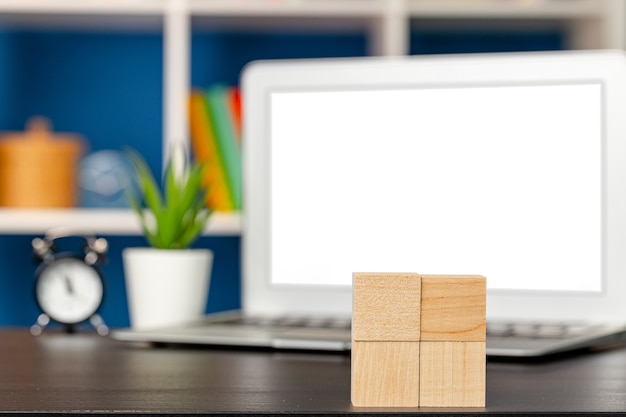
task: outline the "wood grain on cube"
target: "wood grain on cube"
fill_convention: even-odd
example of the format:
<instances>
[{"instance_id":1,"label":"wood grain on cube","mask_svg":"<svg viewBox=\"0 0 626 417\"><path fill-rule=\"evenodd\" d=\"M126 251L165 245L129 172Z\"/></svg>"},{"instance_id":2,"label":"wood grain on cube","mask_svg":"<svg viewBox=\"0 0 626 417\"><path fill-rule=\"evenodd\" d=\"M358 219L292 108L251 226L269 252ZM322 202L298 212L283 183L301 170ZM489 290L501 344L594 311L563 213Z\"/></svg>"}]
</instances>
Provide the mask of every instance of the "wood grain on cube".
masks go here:
<instances>
[{"instance_id":1,"label":"wood grain on cube","mask_svg":"<svg viewBox=\"0 0 626 417\"><path fill-rule=\"evenodd\" d=\"M359 407L419 407L420 383L420 342L378 342L362 341L353 343L352 350L351 396L353 405Z\"/></svg>"},{"instance_id":2,"label":"wood grain on cube","mask_svg":"<svg viewBox=\"0 0 626 417\"><path fill-rule=\"evenodd\" d=\"M486 363L485 342L420 342L420 406L425 407L485 407Z\"/></svg>"},{"instance_id":3,"label":"wood grain on cube","mask_svg":"<svg viewBox=\"0 0 626 417\"><path fill-rule=\"evenodd\" d=\"M353 316L352 335L354 341L420 341L420 334L421 280L419 274L413 273L353 273Z\"/></svg>"},{"instance_id":4,"label":"wood grain on cube","mask_svg":"<svg viewBox=\"0 0 626 417\"><path fill-rule=\"evenodd\" d=\"M449 276L423 275L421 292L422 296L421 319L420 332L422 341L486 341L486 279L481 276Z\"/></svg>"}]
</instances>

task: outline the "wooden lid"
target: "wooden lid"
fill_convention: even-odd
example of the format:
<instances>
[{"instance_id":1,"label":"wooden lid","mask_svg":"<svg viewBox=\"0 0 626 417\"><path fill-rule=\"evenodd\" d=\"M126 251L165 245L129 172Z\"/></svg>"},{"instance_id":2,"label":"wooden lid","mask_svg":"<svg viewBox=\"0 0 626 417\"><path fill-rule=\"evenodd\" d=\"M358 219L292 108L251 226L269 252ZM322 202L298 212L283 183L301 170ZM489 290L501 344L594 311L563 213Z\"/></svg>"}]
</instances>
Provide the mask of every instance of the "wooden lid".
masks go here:
<instances>
[{"instance_id":1,"label":"wooden lid","mask_svg":"<svg viewBox=\"0 0 626 417\"><path fill-rule=\"evenodd\" d=\"M53 133L51 127L50 123L45 117L33 117L27 121L25 132L10 132L0 136L0 152L26 151L33 152L44 152L48 151L59 152L79 153L82 149L83 139L79 135L64 133L63 134Z\"/></svg>"}]
</instances>

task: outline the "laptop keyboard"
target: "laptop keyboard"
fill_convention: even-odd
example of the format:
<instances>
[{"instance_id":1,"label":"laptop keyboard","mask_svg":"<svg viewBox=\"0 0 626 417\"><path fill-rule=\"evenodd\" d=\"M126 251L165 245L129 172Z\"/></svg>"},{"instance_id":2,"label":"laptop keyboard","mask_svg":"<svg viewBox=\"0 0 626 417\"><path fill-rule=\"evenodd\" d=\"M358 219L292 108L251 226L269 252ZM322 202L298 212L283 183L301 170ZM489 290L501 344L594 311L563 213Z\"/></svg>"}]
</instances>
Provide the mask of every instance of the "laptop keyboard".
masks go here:
<instances>
[{"instance_id":1,"label":"laptop keyboard","mask_svg":"<svg viewBox=\"0 0 626 417\"><path fill-rule=\"evenodd\" d=\"M503 322L487 323L487 337L525 338L528 339L563 339L581 336L589 333L591 326L580 324L551 324L529 323Z\"/></svg>"},{"instance_id":2,"label":"laptop keyboard","mask_svg":"<svg viewBox=\"0 0 626 417\"><path fill-rule=\"evenodd\" d=\"M330 318L308 317L288 317L242 317L238 319L238 322L243 325L248 325L266 327L283 327L306 328L344 329L350 329L351 325L350 319Z\"/></svg>"},{"instance_id":3,"label":"laptop keyboard","mask_svg":"<svg viewBox=\"0 0 626 417\"><path fill-rule=\"evenodd\" d=\"M594 327L589 325L568 323L553 323L549 324L522 322L488 322L486 330L488 338L499 338L546 339L564 339L582 336L589 333ZM350 330L352 320L333 317L324 318L316 317L293 317L289 316L267 317L257 316L259 317L240 317L235 321L241 325L248 325L256 327L307 328L335 329Z\"/></svg>"}]
</instances>

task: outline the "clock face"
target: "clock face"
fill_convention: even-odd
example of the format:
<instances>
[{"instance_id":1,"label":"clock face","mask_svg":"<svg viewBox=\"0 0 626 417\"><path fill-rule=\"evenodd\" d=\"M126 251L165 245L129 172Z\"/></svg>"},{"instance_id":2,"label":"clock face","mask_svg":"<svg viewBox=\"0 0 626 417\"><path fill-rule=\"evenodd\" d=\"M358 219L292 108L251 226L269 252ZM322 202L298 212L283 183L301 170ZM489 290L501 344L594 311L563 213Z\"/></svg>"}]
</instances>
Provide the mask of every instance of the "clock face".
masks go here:
<instances>
[{"instance_id":1,"label":"clock face","mask_svg":"<svg viewBox=\"0 0 626 417\"><path fill-rule=\"evenodd\" d=\"M86 264L79 258L68 257L57 259L52 263L45 266L38 277L36 287L36 295L40 308L53 319L61 323L72 324L81 322L92 316L100 306L103 298L103 285L102 280L97 270Z\"/></svg>"}]
</instances>

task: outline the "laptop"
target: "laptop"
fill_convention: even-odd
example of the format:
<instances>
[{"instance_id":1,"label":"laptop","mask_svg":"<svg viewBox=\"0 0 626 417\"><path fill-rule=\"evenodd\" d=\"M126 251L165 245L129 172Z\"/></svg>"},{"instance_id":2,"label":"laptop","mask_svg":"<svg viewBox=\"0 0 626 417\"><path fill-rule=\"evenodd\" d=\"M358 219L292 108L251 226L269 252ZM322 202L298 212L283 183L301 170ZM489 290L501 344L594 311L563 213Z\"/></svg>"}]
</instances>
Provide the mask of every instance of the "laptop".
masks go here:
<instances>
[{"instance_id":1,"label":"laptop","mask_svg":"<svg viewBox=\"0 0 626 417\"><path fill-rule=\"evenodd\" d=\"M353 272L415 272L425 274L484 275L487 279L487 354L495 356L531 357L624 341L626 314L626 57L619 51L565 51L557 52L267 61L253 62L242 73L244 125L243 151L244 199L242 243L242 311L219 314L196 323L166 329L114 331L112 336L118 340L297 349L350 350L351 281Z\"/></svg>"}]
</instances>

